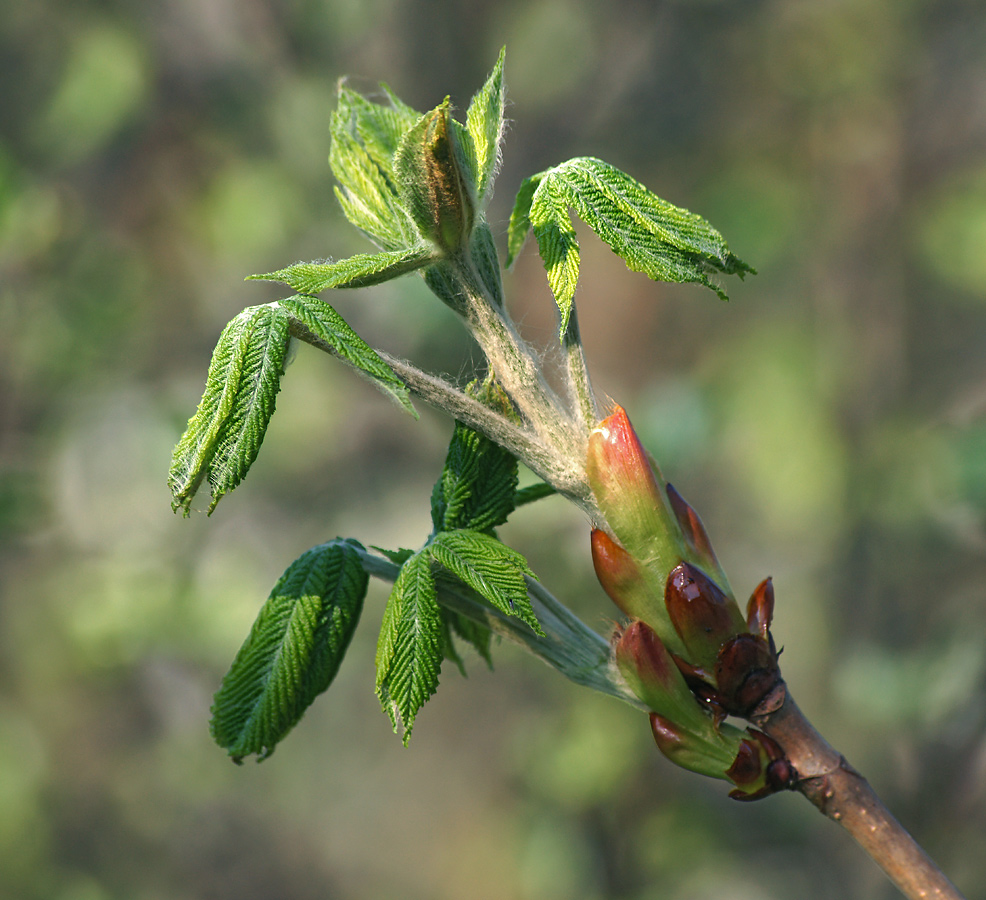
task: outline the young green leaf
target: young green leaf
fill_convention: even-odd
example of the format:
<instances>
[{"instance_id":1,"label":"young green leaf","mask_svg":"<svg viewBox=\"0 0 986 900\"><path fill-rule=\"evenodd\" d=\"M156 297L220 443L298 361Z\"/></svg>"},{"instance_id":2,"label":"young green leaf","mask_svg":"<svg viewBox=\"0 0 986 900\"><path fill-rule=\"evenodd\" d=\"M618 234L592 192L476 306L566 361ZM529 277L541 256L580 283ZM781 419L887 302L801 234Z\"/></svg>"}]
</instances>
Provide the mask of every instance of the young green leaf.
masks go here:
<instances>
[{"instance_id":1,"label":"young green leaf","mask_svg":"<svg viewBox=\"0 0 986 900\"><path fill-rule=\"evenodd\" d=\"M474 267L494 304L502 308L504 301L500 263L491 229L485 221L480 221L474 228L470 243L470 252Z\"/></svg>"},{"instance_id":2,"label":"young green leaf","mask_svg":"<svg viewBox=\"0 0 986 900\"><path fill-rule=\"evenodd\" d=\"M287 568L271 593L215 696L211 726L212 737L238 762L251 753L266 759L320 693L326 690L336 674L360 618L368 580L354 542L338 539L309 550Z\"/></svg>"},{"instance_id":3,"label":"young green leaf","mask_svg":"<svg viewBox=\"0 0 986 900\"><path fill-rule=\"evenodd\" d=\"M329 159L331 170L340 184L335 193L348 220L384 250L399 251L420 245L422 239L401 200L393 174L392 162L382 148L386 146L378 137L387 131L387 126L371 116L369 109L387 109L365 102L357 107L351 91L340 92L340 104L333 114L330 127L331 141ZM376 139L364 144L364 135L371 132Z\"/></svg>"},{"instance_id":4,"label":"young green leaf","mask_svg":"<svg viewBox=\"0 0 986 900\"><path fill-rule=\"evenodd\" d=\"M436 533L464 528L489 533L496 527L504 523L514 507L514 498L518 481L518 468L516 459L507 451L481 434L458 422L455 426L442 473L433 490L432 501L432 520Z\"/></svg>"},{"instance_id":5,"label":"young green leaf","mask_svg":"<svg viewBox=\"0 0 986 900\"><path fill-rule=\"evenodd\" d=\"M505 52L503 47L495 66L483 87L473 97L467 110L466 126L472 139L476 170L476 193L481 202L489 197L499 161L500 145L503 129L504 89L503 71Z\"/></svg>"},{"instance_id":6,"label":"young green leaf","mask_svg":"<svg viewBox=\"0 0 986 900\"><path fill-rule=\"evenodd\" d=\"M182 508L187 516L193 497L204 479L208 479L212 492L211 512L224 494L232 490L242 481L257 455L274 409L287 350L289 321L285 311L276 304L246 308L228 324L221 334L211 361L201 402L174 450L169 480L175 510Z\"/></svg>"},{"instance_id":7,"label":"young green leaf","mask_svg":"<svg viewBox=\"0 0 986 900\"><path fill-rule=\"evenodd\" d=\"M507 236L508 250L506 265L510 267L520 252L531 228L530 213L534 195L542 180L544 173L539 173L525 179L519 188L510 217Z\"/></svg>"},{"instance_id":8,"label":"young green leaf","mask_svg":"<svg viewBox=\"0 0 986 900\"><path fill-rule=\"evenodd\" d=\"M425 552L457 578L505 614L518 617L539 634L543 634L529 600L524 576L535 577L523 556L491 535L474 531L459 530L443 532L434 537Z\"/></svg>"},{"instance_id":9,"label":"young green leaf","mask_svg":"<svg viewBox=\"0 0 986 900\"><path fill-rule=\"evenodd\" d=\"M417 413L411 403L409 393L405 385L375 351L360 338L331 306L318 298L302 295L298 295L279 301L277 305L295 322L303 326L303 330L293 330L298 338L307 342L317 343L370 379L378 388L391 397L404 409L417 419Z\"/></svg>"},{"instance_id":10,"label":"young green leaf","mask_svg":"<svg viewBox=\"0 0 986 900\"><path fill-rule=\"evenodd\" d=\"M435 484L432 495L432 520L435 533L463 529L492 533L494 528L504 523L513 509L518 480L518 464L512 454L485 436L456 421L441 476ZM509 402L495 384L469 391L485 403L509 415Z\"/></svg>"},{"instance_id":11,"label":"young green leaf","mask_svg":"<svg viewBox=\"0 0 986 900\"><path fill-rule=\"evenodd\" d=\"M579 276L580 252L578 241L570 219L564 189L555 181L546 178L538 188L530 212L530 219L547 275L548 281L560 313L560 337L563 337L567 328Z\"/></svg>"},{"instance_id":12,"label":"young green leaf","mask_svg":"<svg viewBox=\"0 0 986 900\"><path fill-rule=\"evenodd\" d=\"M387 180L394 184L393 158L403 134L419 120L421 113L401 102L385 85L381 85L388 102L376 102L350 89L343 80L339 85L336 115L339 124L346 123L351 133L356 136L370 158L379 168Z\"/></svg>"},{"instance_id":13,"label":"young green leaf","mask_svg":"<svg viewBox=\"0 0 986 900\"><path fill-rule=\"evenodd\" d=\"M655 280L674 282L697 282L715 291L721 298L726 299L725 291L709 277L714 273L743 275L756 271L730 252L723 237L703 218L660 199L637 180L601 160L587 157L570 160L525 181L516 200L508 232L511 259L517 254L529 227L533 227L561 315L561 335L565 333L578 273L578 252L567 208L572 207L582 220L625 261L628 267Z\"/></svg>"},{"instance_id":14,"label":"young green leaf","mask_svg":"<svg viewBox=\"0 0 986 900\"><path fill-rule=\"evenodd\" d=\"M400 548L397 550L391 550L381 547L375 545L371 545L372 548L380 553L391 562L398 566L402 566L408 559L415 555L415 551L405 548Z\"/></svg>"},{"instance_id":15,"label":"young green leaf","mask_svg":"<svg viewBox=\"0 0 986 900\"><path fill-rule=\"evenodd\" d=\"M491 645L492 632L487 626L456 612L443 608L442 613L445 620L455 635L472 646L492 671L493 666L490 643ZM464 674L464 666L459 663L460 670ZM446 657L451 658L447 652Z\"/></svg>"},{"instance_id":16,"label":"young green leaf","mask_svg":"<svg viewBox=\"0 0 986 900\"><path fill-rule=\"evenodd\" d=\"M464 661L459 653L454 640L452 632L451 616L455 614L441 607L442 635L442 650L443 660L451 661L457 668L463 677L467 677L467 674Z\"/></svg>"},{"instance_id":17,"label":"young green leaf","mask_svg":"<svg viewBox=\"0 0 986 900\"><path fill-rule=\"evenodd\" d=\"M334 263L322 262L297 263L275 272L248 276L247 280L259 280L285 283L300 294L313 295L330 288L359 288L385 282L423 267L436 258L434 250L422 244L416 247L373 254L360 254Z\"/></svg>"},{"instance_id":18,"label":"young green leaf","mask_svg":"<svg viewBox=\"0 0 986 900\"><path fill-rule=\"evenodd\" d=\"M514 497L513 504L515 509L519 507L553 495L557 494L557 489L547 483L539 482L520 489L516 493Z\"/></svg>"},{"instance_id":19,"label":"young green leaf","mask_svg":"<svg viewBox=\"0 0 986 900\"><path fill-rule=\"evenodd\" d=\"M429 554L423 551L414 555L404 563L388 599L379 636L376 657L376 691L384 710L390 717L396 732L403 725L403 742L406 746L409 741L416 714L436 689L444 653L444 629Z\"/></svg>"}]
</instances>

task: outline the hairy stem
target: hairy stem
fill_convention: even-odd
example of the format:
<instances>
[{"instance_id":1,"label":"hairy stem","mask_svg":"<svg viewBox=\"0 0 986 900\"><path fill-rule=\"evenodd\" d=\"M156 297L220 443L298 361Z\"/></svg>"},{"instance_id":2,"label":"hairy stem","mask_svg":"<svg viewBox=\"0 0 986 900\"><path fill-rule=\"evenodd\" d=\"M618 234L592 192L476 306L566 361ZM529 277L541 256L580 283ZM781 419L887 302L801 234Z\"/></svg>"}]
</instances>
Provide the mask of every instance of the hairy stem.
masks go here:
<instances>
[{"instance_id":1,"label":"hairy stem","mask_svg":"<svg viewBox=\"0 0 986 900\"><path fill-rule=\"evenodd\" d=\"M467 321L470 329L483 351L498 381L530 423L542 442L559 448L568 458L582 462L585 456L586 429L580 427L547 382L535 354L517 332L506 312L489 297L469 259L455 261L454 268L464 294L468 298Z\"/></svg>"},{"instance_id":2,"label":"hairy stem","mask_svg":"<svg viewBox=\"0 0 986 900\"><path fill-rule=\"evenodd\" d=\"M777 692L765 705L768 710L751 718L753 722L781 745L798 774L796 788L825 815L845 828L909 900L963 900L963 896L907 831L886 808L867 781L816 731L781 684Z\"/></svg>"},{"instance_id":3,"label":"hairy stem","mask_svg":"<svg viewBox=\"0 0 986 900\"><path fill-rule=\"evenodd\" d=\"M583 459L576 459L562 453L553 444L545 445L536 435L485 406L441 378L421 370L406 362L381 351L377 351L380 356L405 383L416 396L490 438L511 452L540 478L570 499L595 519L599 514L594 498L585 478Z\"/></svg>"},{"instance_id":4,"label":"hairy stem","mask_svg":"<svg viewBox=\"0 0 986 900\"><path fill-rule=\"evenodd\" d=\"M576 309L573 303L563 341L566 363L569 389L572 395L572 401L581 418L581 423L586 432L591 429L599 422L599 414L589 374L579 329Z\"/></svg>"}]
</instances>

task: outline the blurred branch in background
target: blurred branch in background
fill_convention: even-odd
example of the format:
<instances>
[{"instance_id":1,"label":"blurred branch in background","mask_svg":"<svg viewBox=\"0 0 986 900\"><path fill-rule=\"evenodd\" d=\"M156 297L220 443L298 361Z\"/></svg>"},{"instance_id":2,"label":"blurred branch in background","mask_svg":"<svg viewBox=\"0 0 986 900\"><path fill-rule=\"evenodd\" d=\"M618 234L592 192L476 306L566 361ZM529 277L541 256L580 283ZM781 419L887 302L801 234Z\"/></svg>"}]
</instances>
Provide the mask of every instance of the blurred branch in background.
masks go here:
<instances>
[{"instance_id":1,"label":"blurred branch in background","mask_svg":"<svg viewBox=\"0 0 986 900\"><path fill-rule=\"evenodd\" d=\"M461 108L501 44L511 45L509 154L489 216L502 248L509 199L522 176L568 156L598 154L709 218L761 272L723 310L626 274L607 249L585 240L582 323L598 388L635 404L637 430L705 519L736 585L753 585L769 570L788 604L774 625L778 642L794 649L784 675L819 728L874 780L882 796L972 898L983 897L984 872L986 534L986 276L981 249L986 210L986 21L973 2L617 4L571 0L487 4L400 2L251 3L22 4L0 16L0 665L0 893L29 898L409 896L567 897L690 898L893 896L836 834L819 849L814 812L790 797L735 810L661 765L632 711L548 681L521 656L501 651L495 682L473 665L467 690L451 675L410 752L401 752L367 687L373 648L357 641L332 693L270 764L233 772L203 727L214 685L286 558L344 527L397 547L428 524L395 518L395 509L421 514L448 432L441 420L396 421L387 402L301 349L253 481L205 527L172 520L161 477L221 325L245 305L273 298L242 277L267 265L365 249L342 228L324 159L335 77L343 71L383 78L416 107L431 108L451 85ZM353 326L435 371L460 372L469 349L446 312L404 295L418 287L403 281L345 309ZM509 532L543 578L602 629L580 522L549 500ZM509 290L531 304L518 318L536 340L556 329L538 260L520 259ZM395 850L385 861L354 837L368 832ZM409 836L402 824L411 814L430 825ZM542 552L547 545L572 548L567 559ZM309 408L328 411L314 430ZM466 783L471 804L452 802Z\"/></svg>"}]
</instances>

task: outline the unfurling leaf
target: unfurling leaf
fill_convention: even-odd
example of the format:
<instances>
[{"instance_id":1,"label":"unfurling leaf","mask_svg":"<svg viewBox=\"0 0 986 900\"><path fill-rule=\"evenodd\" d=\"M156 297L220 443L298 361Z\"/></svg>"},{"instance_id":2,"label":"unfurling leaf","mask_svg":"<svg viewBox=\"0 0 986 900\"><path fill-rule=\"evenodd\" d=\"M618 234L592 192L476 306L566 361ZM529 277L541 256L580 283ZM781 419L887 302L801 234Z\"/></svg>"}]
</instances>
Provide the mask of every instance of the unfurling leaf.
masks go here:
<instances>
[{"instance_id":1,"label":"unfurling leaf","mask_svg":"<svg viewBox=\"0 0 986 900\"><path fill-rule=\"evenodd\" d=\"M568 212L569 207L634 270L655 280L671 282L698 282L715 291L724 300L725 291L709 277L715 273L744 275L755 270L730 252L723 237L704 218L664 201L626 173L596 158L584 157L571 160L529 178L522 185L514 207L508 231L509 261L517 255L529 228L533 228L561 316L561 335L566 329L578 275L578 249Z\"/></svg>"},{"instance_id":2,"label":"unfurling leaf","mask_svg":"<svg viewBox=\"0 0 986 900\"><path fill-rule=\"evenodd\" d=\"M426 550L434 560L503 613L518 617L539 634L543 634L528 597L525 576L535 577L523 556L491 535L473 531L459 530L439 533L434 538Z\"/></svg>"},{"instance_id":3,"label":"unfurling leaf","mask_svg":"<svg viewBox=\"0 0 986 900\"><path fill-rule=\"evenodd\" d=\"M503 71L506 48L502 48L495 66L483 87L474 95L467 110L466 127L472 139L475 157L476 181L476 192L481 201L489 197L499 161L500 145L503 129L504 91Z\"/></svg>"},{"instance_id":4,"label":"unfurling leaf","mask_svg":"<svg viewBox=\"0 0 986 900\"><path fill-rule=\"evenodd\" d=\"M313 295L330 288L355 288L369 286L387 281L421 268L434 259L434 251L422 244L411 248L374 254L361 254L332 263L322 262L297 263L275 272L248 276L248 280L276 281L284 283L300 294Z\"/></svg>"},{"instance_id":5,"label":"unfurling leaf","mask_svg":"<svg viewBox=\"0 0 986 900\"><path fill-rule=\"evenodd\" d=\"M337 671L357 625L364 600L368 578L361 564L356 542L338 539L309 550L288 567L270 594L214 699L211 729L213 737L237 763L248 754L257 754L259 759L268 757L317 696L328 688Z\"/></svg>"},{"instance_id":6,"label":"unfurling leaf","mask_svg":"<svg viewBox=\"0 0 986 900\"><path fill-rule=\"evenodd\" d=\"M246 308L228 324L221 334L211 361L202 400L173 453L169 482L175 511L180 508L187 514L193 497L204 479L208 480L212 492L211 512L224 494L234 489L242 480L257 456L274 408L287 350L289 327L288 315L277 303Z\"/></svg>"},{"instance_id":7,"label":"unfurling leaf","mask_svg":"<svg viewBox=\"0 0 986 900\"><path fill-rule=\"evenodd\" d=\"M456 422L441 476L435 485L432 495L432 519L435 532L463 529L491 533L494 528L504 523L513 509L518 480L518 463L511 453L485 436L460 422ZM494 388L487 388L484 400L498 402L502 409L507 410L509 402Z\"/></svg>"},{"instance_id":8,"label":"unfurling leaf","mask_svg":"<svg viewBox=\"0 0 986 900\"><path fill-rule=\"evenodd\" d=\"M477 177L472 139L468 132L452 118L448 98L442 104L424 115L403 136L396 152L393 163L402 202L421 234L446 254L455 254L469 242L473 227L478 219Z\"/></svg>"},{"instance_id":9,"label":"unfurling leaf","mask_svg":"<svg viewBox=\"0 0 986 900\"><path fill-rule=\"evenodd\" d=\"M337 109L333 112L330 126L331 142L329 160L332 171L341 186L335 190L337 197L348 220L384 250L399 251L421 244L421 237L400 199L393 168L393 157L402 136L419 118L420 114L407 107L391 95L389 105L373 103L342 84L339 90Z\"/></svg>"},{"instance_id":10,"label":"unfurling leaf","mask_svg":"<svg viewBox=\"0 0 986 900\"><path fill-rule=\"evenodd\" d=\"M492 633L489 627L452 610L442 608L443 616L454 634L472 646L492 671L493 665L490 645L491 643ZM452 658L457 657L453 646L451 655L446 650L446 658ZM458 662L461 673L465 675L464 666Z\"/></svg>"},{"instance_id":11,"label":"unfurling leaf","mask_svg":"<svg viewBox=\"0 0 986 900\"><path fill-rule=\"evenodd\" d=\"M376 691L384 710L389 716L396 732L403 725L403 744L408 744L417 712L436 690L445 648L445 629L437 599L437 592L428 553L422 550L404 562L387 602L379 636L376 655Z\"/></svg>"},{"instance_id":12,"label":"unfurling leaf","mask_svg":"<svg viewBox=\"0 0 986 900\"><path fill-rule=\"evenodd\" d=\"M339 358L370 379L379 389L392 398L404 409L417 419L417 414L410 400L410 396L406 386L376 352L360 338L331 306L318 298L300 295L280 300L277 305L292 319L292 332L301 340L316 344ZM294 323L300 324L302 329L295 328Z\"/></svg>"}]
</instances>

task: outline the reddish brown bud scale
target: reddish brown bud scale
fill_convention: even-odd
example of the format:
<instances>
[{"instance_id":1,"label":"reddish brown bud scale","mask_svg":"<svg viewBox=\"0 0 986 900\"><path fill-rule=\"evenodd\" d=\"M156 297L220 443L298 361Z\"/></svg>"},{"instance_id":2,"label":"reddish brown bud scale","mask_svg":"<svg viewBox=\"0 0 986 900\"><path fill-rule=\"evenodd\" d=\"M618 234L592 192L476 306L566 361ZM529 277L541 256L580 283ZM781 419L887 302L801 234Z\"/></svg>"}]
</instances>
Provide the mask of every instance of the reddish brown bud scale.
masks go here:
<instances>
[{"instance_id":1,"label":"reddish brown bud scale","mask_svg":"<svg viewBox=\"0 0 986 900\"><path fill-rule=\"evenodd\" d=\"M633 621L624 631L617 644L617 652L622 663L629 662L642 681L646 684L673 691L680 675L670 655L653 629L641 621Z\"/></svg>"},{"instance_id":2,"label":"reddish brown bud scale","mask_svg":"<svg viewBox=\"0 0 986 900\"><path fill-rule=\"evenodd\" d=\"M701 520L695 511L682 497L672 484L668 483L665 488L670 504L685 538L692 550L718 568L718 563L708 535Z\"/></svg>"},{"instance_id":3,"label":"reddish brown bud scale","mask_svg":"<svg viewBox=\"0 0 986 900\"><path fill-rule=\"evenodd\" d=\"M601 529L593 529L591 533L591 552L594 569L598 580L614 604L627 616L641 616L631 599L640 580L639 568L633 558Z\"/></svg>"},{"instance_id":4,"label":"reddish brown bud scale","mask_svg":"<svg viewBox=\"0 0 986 900\"><path fill-rule=\"evenodd\" d=\"M720 647L726 641L745 630L745 623L736 604L703 571L684 561L673 569L667 579L665 590L665 604L672 623L688 651L690 664L711 670L715 664Z\"/></svg>"},{"instance_id":5,"label":"reddish brown bud scale","mask_svg":"<svg viewBox=\"0 0 986 900\"><path fill-rule=\"evenodd\" d=\"M735 784L740 787L751 785L761 778L764 772L764 766L761 754L761 747L748 737L741 742L740 749L732 765L726 772L727 777Z\"/></svg>"},{"instance_id":6,"label":"reddish brown bud scale","mask_svg":"<svg viewBox=\"0 0 986 900\"><path fill-rule=\"evenodd\" d=\"M668 719L656 713L651 713L649 717L653 735L658 746L662 753L670 758L674 759L676 752L685 745L685 740L675 725Z\"/></svg>"},{"instance_id":7,"label":"reddish brown bud scale","mask_svg":"<svg viewBox=\"0 0 986 900\"><path fill-rule=\"evenodd\" d=\"M719 652L715 667L715 679L719 689L719 695L727 711L733 715L748 717L767 696L782 681L776 657L767 641L758 635L743 633L725 643Z\"/></svg>"},{"instance_id":8,"label":"reddish brown bud scale","mask_svg":"<svg viewBox=\"0 0 986 900\"><path fill-rule=\"evenodd\" d=\"M774 609L774 591L771 578L768 577L758 585L751 596L747 606L747 624L749 631L761 637L765 640L769 640L769 629L772 621Z\"/></svg>"},{"instance_id":9,"label":"reddish brown bud scale","mask_svg":"<svg viewBox=\"0 0 986 900\"><path fill-rule=\"evenodd\" d=\"M725 720L728 715L719 697L713 674L699 667L693 666L673 653L672 658L696 700L712 715L714 724L717 729Z\"/></svg>"}]
</instances>

